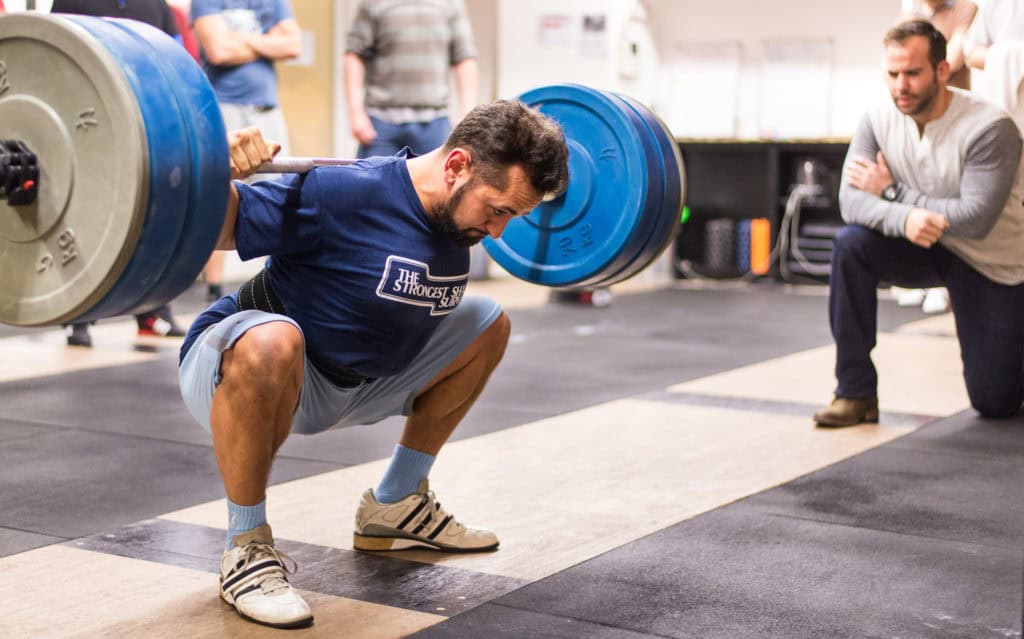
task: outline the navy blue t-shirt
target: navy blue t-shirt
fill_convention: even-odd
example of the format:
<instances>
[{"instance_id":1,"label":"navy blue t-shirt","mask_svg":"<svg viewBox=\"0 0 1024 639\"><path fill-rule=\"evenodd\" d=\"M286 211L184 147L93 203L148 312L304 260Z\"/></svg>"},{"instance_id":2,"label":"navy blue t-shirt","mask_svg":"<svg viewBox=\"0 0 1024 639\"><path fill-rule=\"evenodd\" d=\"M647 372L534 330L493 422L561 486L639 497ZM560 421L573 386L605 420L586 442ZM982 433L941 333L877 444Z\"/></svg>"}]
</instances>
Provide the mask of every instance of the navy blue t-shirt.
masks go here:
<instances>
[{"instance_id":1,"label":"navy blue t-shirt","mask_svg":"<svg viewBox=\"0 0 1024 639\"><path fill-rule=\"evenodd\" d=\"M345 167L321 167L307 173L249 185L236 183L241 202L235 236L238 253L244 260L269 255L267 270L271 286L305 335L307 351L335 366L350 368L367 377L386 377L402 371L423 347L440 321L458 305L465 291L469 270L469 250L456 245L423 209L408 172L404 153L391 158L370 158ZM182 346L182 357L204 328L239 310L235 295L219 300L195 320Z\"/></svg>"}]
</instances>

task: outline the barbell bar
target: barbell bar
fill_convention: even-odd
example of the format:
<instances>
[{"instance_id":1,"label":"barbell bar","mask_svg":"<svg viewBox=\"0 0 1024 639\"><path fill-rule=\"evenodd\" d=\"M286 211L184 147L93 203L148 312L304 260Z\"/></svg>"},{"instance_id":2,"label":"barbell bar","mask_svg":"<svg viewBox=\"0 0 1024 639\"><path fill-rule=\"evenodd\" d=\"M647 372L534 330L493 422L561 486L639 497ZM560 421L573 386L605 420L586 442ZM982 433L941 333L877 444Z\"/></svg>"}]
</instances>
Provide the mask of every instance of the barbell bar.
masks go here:
<instances>
[{"instance_id":1,"label":"barbell bar","mask_svg":"<svg viewBox=\"0 0 1024 639\"><path fill-rule=\"evenodd\" d=\"M0 145L0 323L35 326L84 321L153 309L173 299L193 283L213 250L224 220L229 182L227 136L216 98L201 68L166 34L140 22L82 16L20 13L0 16L0 138L10 143ZM570 185L565 193L508 225L501 239L485 238L485 248L496 263L523 280L554 287L608 286L635 275L662 253L677 232L685 191L685 174L678 148L667 127L643 105L627 97L578 85L556 85L528 91L519 98L560 123L570 150ZM299 173L356 162L350 159L281 157L257 169L261 173Z\"/></svg>"}]
</instances>

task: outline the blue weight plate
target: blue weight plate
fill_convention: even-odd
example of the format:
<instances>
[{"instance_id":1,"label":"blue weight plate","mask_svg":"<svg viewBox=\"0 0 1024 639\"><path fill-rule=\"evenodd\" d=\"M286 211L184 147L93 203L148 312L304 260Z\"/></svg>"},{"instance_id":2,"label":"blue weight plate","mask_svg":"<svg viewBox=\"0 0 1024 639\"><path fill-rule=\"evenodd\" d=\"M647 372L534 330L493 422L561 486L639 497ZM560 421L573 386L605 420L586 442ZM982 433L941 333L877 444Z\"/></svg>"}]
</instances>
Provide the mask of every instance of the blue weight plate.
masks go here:
<instances>
[{"instance_id":1,"label":"blue weight plate","mask_svg":"<svg viewBox=\"0 0 1024 639\"><path fill-rule=\"evenodd\" d=\"M152 53L123 31L104 19L77 15L64 15L66 19L76 22L96 38L122 64L121 68L137 98L144 122L149 150L150 172L148 203L142 232L130 262L111 290L96 305L74 320L83 322L119 315L141 302L149 288L158 280L169 262L185 222L189 176L188 135L175 100L168 98L174 91L153 65Z\"/></svg>"},{"instance_id":2,"label":"blue weight plate","mask_svg":"<svg viewBox=\"0 0 1024 639\"><path fill-rule=\"evenodd\" d=\"M593 277L578 283L575 287L607 286L623 279L622 274L627 272L639 261L645 259L649 242L656 229L662 209L665 190L665 174L663 168L664 162L659 141L651 130L643 115L618 95L610 92L603 93L618 104L619 108L630 117L636 131L637 139L643 144L649 169L646 188L648 193L646 204L634 230L634 239L618 258L599 273Z\"/></svg>"},{"instance_id":3,"label":"blue weight plate","mask_svg":"<svg viewBox=\"0 0 1024 639\"><path fill-rule=\"evenodd\" d=\"M681 154L677 143L666 124L656 115L639 102L625 95L617 95L646 122L650 136L658 143L664 186L661 208L654 217L650 236L643 249L630 264L620 271L609 276L599 285L606 286L626 280L648 267L672 242L681 228L680 216L685 194L685 170Z\"/></svg>"},{"instance_id":4,"label":"blue weight plate","mask_svg":"<svg viewBox=\"0 0 1024 639\"><path fill-rule=\"evenodd\" d=\"M229 193L230 175L227 136L215 94L204 73L182 46L162 32L144 23L119 19L110 21L150 48L154 63L175 88L174 98L184 119L189 137L191 171L185 224L170 262L157 282L150 288L142 302L129 311L137 314L156 309L172 300L190 287L202 270L214 249L223 224Z\"/></svg>"},{"instance_id":5,"label":"blue weight plate","mask_svg":"<svg viewBox=\"0 0 1024 639\"><path fill-rule=\"evenodd\" d=\"M500 239L485 238L485 246L493 259L512 274L527 281L550 286L568 286L597 277L636 250L637 231L647 205L649 174L647 152L637 135L633 116L624 111L618 102L598 91L577 85L556 85L532 90L522 95L519 99L560 123L568 141L570 178L567 191L553 201L541 204L527 216L510 222Z\"/></svg>"}]
</instances>

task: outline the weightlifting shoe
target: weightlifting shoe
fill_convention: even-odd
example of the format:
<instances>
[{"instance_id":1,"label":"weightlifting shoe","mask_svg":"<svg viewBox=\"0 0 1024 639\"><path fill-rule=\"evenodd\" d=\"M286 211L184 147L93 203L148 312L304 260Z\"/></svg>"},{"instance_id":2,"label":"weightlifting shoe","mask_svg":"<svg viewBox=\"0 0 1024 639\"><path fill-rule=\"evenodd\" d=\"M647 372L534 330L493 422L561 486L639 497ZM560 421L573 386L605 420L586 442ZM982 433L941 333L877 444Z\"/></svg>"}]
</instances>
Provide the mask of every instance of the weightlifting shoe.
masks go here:
<instances>
[{"instance_id":1,"label":"weightlifting shoe","mask_svg":"<svg viewBox=\"0 0 1024 639\"><path fill-rule=\"evenodd\" d=\"M500 544L495 534L489 530L469 527L459 522L444 510L429 487L428 480L422 479L416 492L393 504L382 504L377 501L370 488L364 493L356 513L353 546L356 550L371 551L391 551L418 548L447 552L476 552L494 550Z\"/></svg>"},{"instance_id":2,"label":"weightlifting shoe","mask_svg":"<svg viewBox=\"0 0 1024 639\"><path fill-rule=\"evenodd\" d=\"M309 606L288 582L287 575L296 572L296 563L283 553L275 549L270 526L265 524L260 527L231 538L234 546L222 556L220 571L220 592L223 600L234 607L240 616L250 621L277 628L298 628L308 626L314 622Z\"/></svg>"},{"instance_id":3,"label":"weightlifting shoe","mask_svg":"<svg viewBox=\"0 0 1024 639\"><path fill-rule=\"evenodd\" d=\"M854 399L835 397L829 406L815 414L813 418L818 427L833 428L851 426L863 423L877 423L879 419L878 403L877 397L866 399Z\"/></svg>"}]
</instances>

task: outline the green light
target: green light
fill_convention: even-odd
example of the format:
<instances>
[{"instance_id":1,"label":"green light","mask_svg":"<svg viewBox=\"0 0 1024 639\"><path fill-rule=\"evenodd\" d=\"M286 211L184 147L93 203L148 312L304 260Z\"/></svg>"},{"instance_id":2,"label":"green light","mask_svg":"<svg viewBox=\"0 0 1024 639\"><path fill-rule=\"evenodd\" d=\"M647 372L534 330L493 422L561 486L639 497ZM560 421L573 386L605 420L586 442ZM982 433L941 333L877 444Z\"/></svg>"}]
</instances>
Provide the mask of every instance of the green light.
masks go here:
<instances>
[{"instance_id":1,"label":"green light","mask_svg":"<svg viewBox=\"0 0 1024 639\"><path fill-rule=\"evenodd\" d=\"M681 224L685 224L691 216L691 211L688 206L684 206L681 212L681 216L680 221Z\"/></svg>"}]
</instances>

